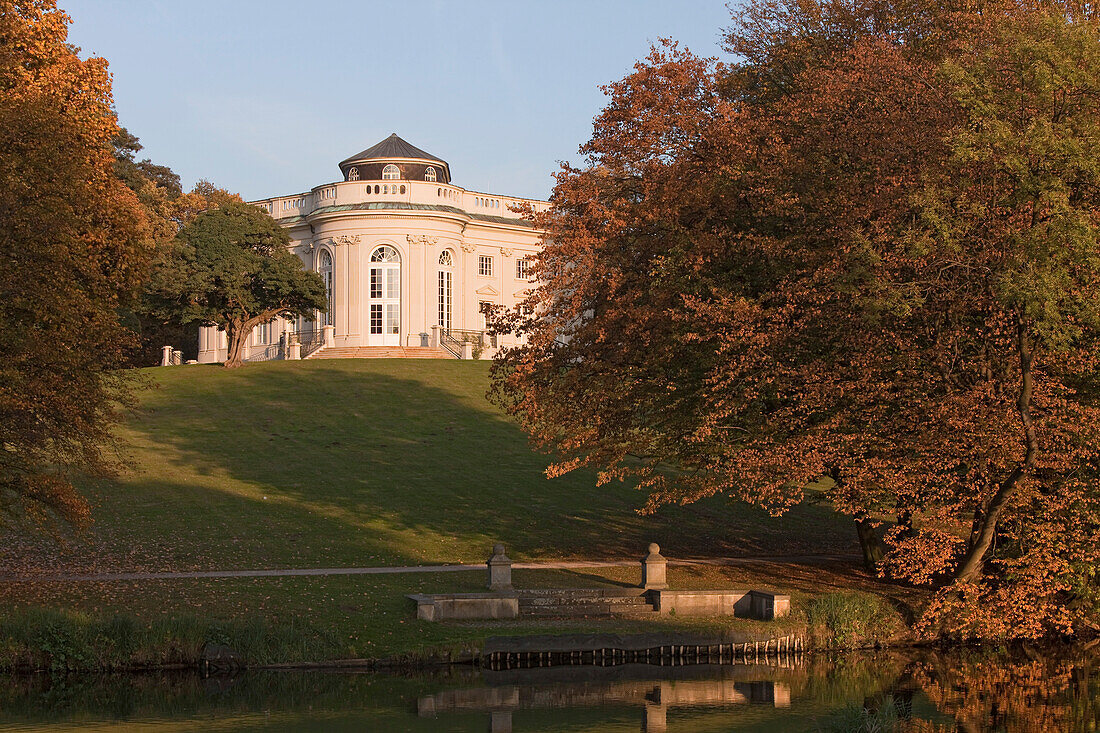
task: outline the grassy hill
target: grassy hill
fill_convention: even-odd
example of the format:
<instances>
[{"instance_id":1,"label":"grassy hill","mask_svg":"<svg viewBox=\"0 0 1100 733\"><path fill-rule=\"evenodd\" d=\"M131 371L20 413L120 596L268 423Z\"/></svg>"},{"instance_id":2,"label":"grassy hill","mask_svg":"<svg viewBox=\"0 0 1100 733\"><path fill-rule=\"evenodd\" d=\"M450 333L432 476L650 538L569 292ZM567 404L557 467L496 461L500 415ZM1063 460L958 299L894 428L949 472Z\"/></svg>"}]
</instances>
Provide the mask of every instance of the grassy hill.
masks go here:
<instances>
[{"instance_id":1,"label":"grassy hill","mask_svg":"<svg viewBox=\"0 0 1100 733\"><path fill-rule=\"evenodd\" d=\"M637 514L645 496L627 485L597 487L590 471L549 480L544 475L548 457L534 453L516 425L486 401L487 363L432 360L333 360L265 363L231 371L207 365L146 370L150 384L121 434L125 471L114 481L87 488L95 504L95 527L60 551L42 541L5 543L0 567L144 570L305 567L481 562L494 542L505 542L513 559L640 557L647 543L657 540L671 557L855 551L852 525L823 507L802 507L777 520L761 510L717 498L687 507L669 507L650 517Z\"/></svg>"},{"instance_id":2,"label":"grassy hill","mask_svg":"<svg viewBox=\"0 0 1100 733\"><path fill-rule=\"evenodd\" d=\"M669 557L854 552L852 523L822 507L802 506L780 519L718 497L686 507L669 507L650 517L636 513L646 497L628 485L598 487L586 471L547 481L547 457L532 452L518 427L485 401L488 364L437 360L336 360L260 364L237 370L192 366L148 370L139 405L119 432L125 471L114 480L85 488L95 503L95 524L61 545L42 535L0 535L0 572L30 573L241 569L484 562L493 543L504 542L513 559L639 559L647 543L657 540ZM34 579L0 582L0 668L31 664L79 668L193 662L205 641L229 643L253 663L385 656L478 645L488 634L659 630L665 628L727 628L730 619L593 620L430 623L417 621L407 593L476 591L484 588L484 571L371 576L228 578L77 582ZM884 588L852 568L756 563L749 567L671 567L670 582L680 588L775 587L792 592L796 607L827 590L859 588L882 594ZM515 576L516 587L573 587L637 584L638 567L591 570L520 570Z\"/></svg>"}]
</instances>

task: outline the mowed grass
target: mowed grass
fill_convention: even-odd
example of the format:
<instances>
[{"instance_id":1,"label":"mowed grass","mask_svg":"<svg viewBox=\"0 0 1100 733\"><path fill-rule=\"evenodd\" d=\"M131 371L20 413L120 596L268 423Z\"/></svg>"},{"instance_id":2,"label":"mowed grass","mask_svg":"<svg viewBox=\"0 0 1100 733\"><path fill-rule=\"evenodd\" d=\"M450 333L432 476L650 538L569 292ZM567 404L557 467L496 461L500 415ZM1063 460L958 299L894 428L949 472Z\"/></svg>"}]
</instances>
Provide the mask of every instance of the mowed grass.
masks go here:
<instances>
[{"instance_id":1,"label":"mowed grass","mask_svg":"<svg viewBox=\"0 0 1100 733\"><path fill-rule=\"evenodd\" d=\"M347 576L190 579L93 582L33 581L5 583L0 615L0 670L29 657L44 666L66 664L96 668L195 662L206 641L227 643L253 664L359 658L420 657L443 652L459 653L480 648L489 636L561 633L646 633L671 631L713 634L737 630L765 638L791 633L820 634L819 647L836 643L828 629L813 629L807 620L816 598L831 598L839 591L871 608L876 601L903 608L917 597L915 592L888 586L846 565L763 564L749 567L678 566L669 569L669 583L676 588L746 589L782 585L792 596L793 615L772 622L735 618L661 616L644 620L618 619L530 619L432 622L418 621L409 593L483 592L486 578L484 571ZM639 569L618 567L587 570L516 570L514 584L522 588L622 587L638 583ZM873 630L861 629L860 643L868 638L887 643L903 631L902 616L890 610Z\"/></svg>"},{"instance_id":2,"label":"mowed grass","mask_svg":"<svg viewBox=\"0 0 1100 733\"><path fill-rule=\"evenodd\" d=\"M821 506L801 506L778 520L756 508L717 497L685 507L667 507L648 517L637 513L646 496L626 484L596 487L594 474L583 470L549 481L544 473L550 459L533 451L518 426L486 400L488 363L400 359L275 362L226 371L218 366L188 366L145 370L150 384L119 434L123 471L116 479L84 487L94 504L93 528L60 544L41 536L7 535L0 550L0 567L7 571L172 570L359 566L483 562L492 544L503 541L514 560L639 558L648 542L657 541L669 557L855 552L852 523Z\"/></svg>"}]
</instances>

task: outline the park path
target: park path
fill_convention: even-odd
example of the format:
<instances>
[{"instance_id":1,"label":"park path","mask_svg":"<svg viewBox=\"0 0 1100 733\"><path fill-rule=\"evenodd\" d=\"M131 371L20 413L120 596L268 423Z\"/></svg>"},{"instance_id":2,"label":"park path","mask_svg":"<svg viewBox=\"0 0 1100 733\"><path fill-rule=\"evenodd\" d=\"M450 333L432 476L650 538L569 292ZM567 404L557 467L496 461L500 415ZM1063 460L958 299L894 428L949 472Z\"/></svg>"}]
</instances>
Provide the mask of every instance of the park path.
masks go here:
<instances>
[{"instance_id":1,"label":"park path","mask_svg":"<svg viewBox=\"0 0 1100 733\"><path fill-rule=\"evenodd\" d=\"M314 576L367 575L485 571L486 564L468 564L326 568L258 569L198 571L132 572L77 574L0 575L0 582L49 582L175 580L217 578L281 577ZM746 566L777 563L813 564L857 560L859 555L841 554L820 555L779 555L686 559L668 559L669 566ZM513 570L559 570L610 567L633 567L639 564L638 560L615 561L571 561L515 562L512 566Z\"/></svg>"}]
</instances>

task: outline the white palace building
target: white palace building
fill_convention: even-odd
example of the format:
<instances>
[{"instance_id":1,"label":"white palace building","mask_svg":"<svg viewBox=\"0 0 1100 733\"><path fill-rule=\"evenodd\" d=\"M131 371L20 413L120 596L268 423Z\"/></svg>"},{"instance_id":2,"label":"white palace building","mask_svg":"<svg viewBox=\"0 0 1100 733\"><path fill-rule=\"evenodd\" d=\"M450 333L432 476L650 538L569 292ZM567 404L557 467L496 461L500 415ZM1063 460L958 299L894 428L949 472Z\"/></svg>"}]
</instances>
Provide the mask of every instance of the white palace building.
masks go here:
<instances>
[{"instance_id":1,"label":"white palace building","mask_svg":"<svg viewBox=\"0 0 1100 733\"><path fill-rule=\"evenodd\" d=\"M511 208L527 203L541 212L548 202L470 191L452 184L449 164L394 135L340 163L343 181L318 186L308 192L253 202L288 230L293 250L308 268L320 273L328 289L329 311L310 320L279 320L255 328L246 351L246 360L372 356L487 357L504 344L485 334L485 310L492 307L512 308L529 293L531 259L541 249L541 232ZM225 333L213 327L200 328L198 361L210 363L226 358Z\"/></svg>"}]
</instances>

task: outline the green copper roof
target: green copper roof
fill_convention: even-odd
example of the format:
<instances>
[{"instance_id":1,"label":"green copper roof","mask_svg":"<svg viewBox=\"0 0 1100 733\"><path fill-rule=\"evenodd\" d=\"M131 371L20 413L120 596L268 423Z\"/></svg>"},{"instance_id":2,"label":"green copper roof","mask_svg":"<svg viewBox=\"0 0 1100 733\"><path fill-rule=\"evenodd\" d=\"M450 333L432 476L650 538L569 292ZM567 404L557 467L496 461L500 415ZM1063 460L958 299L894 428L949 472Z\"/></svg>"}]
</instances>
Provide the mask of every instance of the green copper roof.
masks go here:
<instances>
[{"instance_id":1,"label":"green copper roof","mask_svg":"<svg viewBox=\"0 0 1100 733\"><path fill-rule=\"evenodd\" d=\"M468 217L475 220L521 227L534 228L533 223L525 219L511 218L473 213L451 206L424 204L414 204L403 202L370 202L366 203L339 205L321 207L311 212L310 215L351 211L401 210L412 211L435 211L449 213ZM307 217L300 215L278 218L278 223L285 224L300 220L304 221Z\"/></svg>"}]
</instances>

